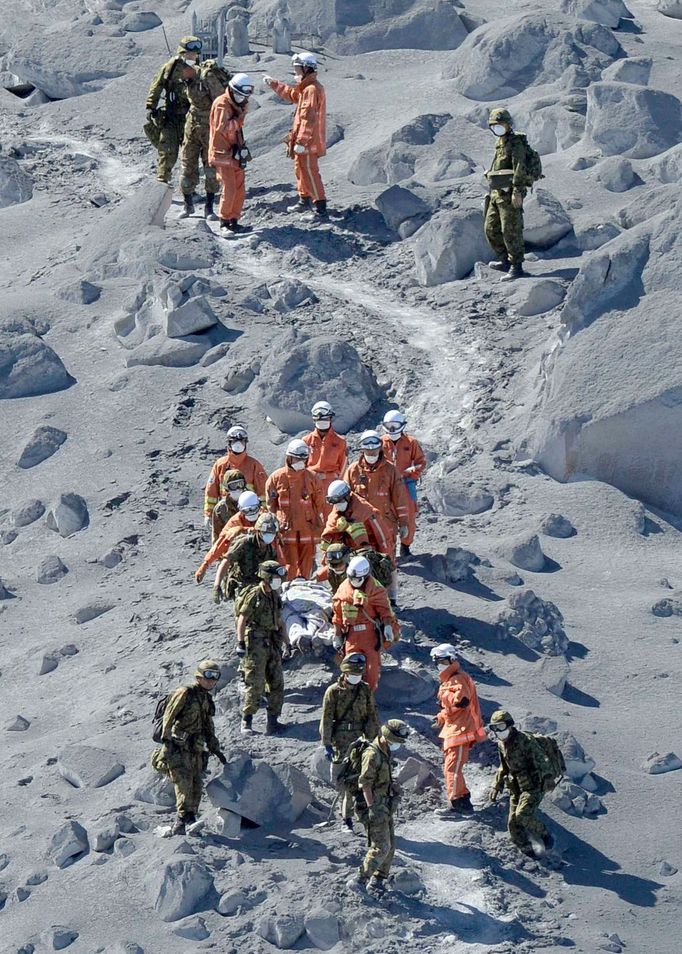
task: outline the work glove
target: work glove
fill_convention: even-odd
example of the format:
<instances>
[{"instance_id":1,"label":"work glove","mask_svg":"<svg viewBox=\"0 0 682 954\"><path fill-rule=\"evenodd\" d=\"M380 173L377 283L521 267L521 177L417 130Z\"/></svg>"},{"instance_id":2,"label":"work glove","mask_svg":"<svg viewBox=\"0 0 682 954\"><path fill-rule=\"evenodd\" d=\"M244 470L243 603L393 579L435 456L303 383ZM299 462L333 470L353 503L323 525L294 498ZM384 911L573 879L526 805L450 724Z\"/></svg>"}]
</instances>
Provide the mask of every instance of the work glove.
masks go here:
<instances>
[{"instance_id":1,"label":"work glove","mask_svg":"<svg viewBox=\"0 0 682 954\"><path fill-rule=\"evenodd\" d=\"M390 624L385 624L383 627L383 634L385 641L392 642L394 638L394 635L392 627Z\"/></svg>"},{"instance_id":2,"label":"work glove","mask_svg":"<svg viewBox=\"0 0 682 954\"><path fill-rule=\"evenodd\" d=\"M345 517L338 517L335 526L336 531L341 533L345 532L348 527L348 522Z\"/></svg>"},{"instance_id":3,"label":"work glove","mask_svg":"<svg viewBox=\"0 0 682 954\"><path fill-rule=\"evenodd\" d=\"M158 110L155 108L148 108L146 112L146 117L148 122L152 122L156 118L158 114Z\"/></svg>"},{"instance_id":4,"label":"work glove","mask_svg":"<svg viewBox=\"0 0 682 954\"><path fill-rule=\"evenodd\" d=\"M216 757L222 765L226 764L227 760L224 754L220 750L214 753Z\"/></svg>"},{"instance_id":5,"label":"work glove","mask_svg":"<svg viewBox=\"0 0 682 954\"><path fill-rule=\"evenodd\" d=\"M491 788L489 794L489 799L491 803L495 803L501 791L495 783Z\"/></svg>"},{"instance_id":6,"label":"work glove","mask_svg":"<svg viewBox=\"0 0 682 954\"><path fill-rule=\"evenodd\" d=\"M195 573L195 579L198 585L201 583L205 575L206 570L200 567Z\"/></svg>"},{"instance_id":7,"label":"work glove","mask_svg":"<svg viewBox=\"0 0 682 954\"><path fill-rule=\"evenodd\" d=\"M273 77L269 75L265 75L262 79L263 84L268 87L272 87L271 86L274 81Z\"/></svg>"},{"instance_id":8,"label":"work glove","mask_svg":"<svg viewBox=\"0 0 682 954\"><path fill-rule=\"evenodd\" d=\"M343 644L343 640L339 635L334 635L332 643L334 650L340 650Z\"/></svg>"},{"instance_id":9,"label":"work glove","mask_svg":"<svg viewBox=\"0 0 682 954\"><path fill-rule=\"evenodd\" d=\"M512 193L512 200L511 198L512 206L516 209L523 209L523 196L521 192L513 188Z\"/></svg>"},{"instance_id":10,"label":"work glove","mask_svg":"<svg viewBox=\"0 0 682 954\"><path fill-rule=\"evenodd\" d=\"M212 597L214 604L219 605L222 600L222 592L220 586L214 586L212 589Z\"/></svg>"},{"instance_id":11,"label":"work glove","mask_svg":"<svg viewBox=\"0 0 682 954\"><path fill-rule=\"evenodd\" d=\"M244 644L239 642L238 641L236 652L238 656L243 657L246 653L246 648Z\"/></svg>"},{"instance_id":12,"label":"work glove","mask_svg":"<svg viewBox=\"0 0 682 954\"><path fill-rule=\"evenodd\" d=\"M409 530L407 526L401 526L399 531L400 539L403 540L407 537Z\"/></svg>"},{"instance_id":13,"label":"work glove","mask_svg":"<svg viewBox=\"0 0 682 954\"><path fill-rule=\"evenodd\" d=\"M332 761L333 759L333 748L331 745L327 745L323 748L325 748L325 756L328 761Z\"/></svg>"},{"instance_id":14,"label":"work glove","mask_svg":"<svg viewBox=\"0 0 682 954\"><path fill-rule=\"evenodd\" d=\"M305 154L307 150L305 146L299 143L296 143L293 148L294 153L298 155Z\"/></svg>"}]
</instances>

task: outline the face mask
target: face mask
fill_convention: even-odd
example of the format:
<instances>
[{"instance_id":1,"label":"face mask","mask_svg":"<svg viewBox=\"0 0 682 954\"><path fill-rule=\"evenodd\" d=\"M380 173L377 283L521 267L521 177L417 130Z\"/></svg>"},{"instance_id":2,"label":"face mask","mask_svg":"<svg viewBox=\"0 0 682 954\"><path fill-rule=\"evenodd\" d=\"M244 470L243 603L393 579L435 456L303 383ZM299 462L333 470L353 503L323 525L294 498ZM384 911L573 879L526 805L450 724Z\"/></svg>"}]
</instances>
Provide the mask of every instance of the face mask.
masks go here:
<instances>
[{"instance_id":1,"label":"face mask","mask_svg":"<svg viewBox=\"0 0 682 954\"><path fill-rule=\"evenodd\" d=\"M240 454L244 452L246 448L246 446L243 442L239 441L235 441L230 444L230 451L236 454Z\"/></svg>"},{"instance_id":2,"label":"face mask","mask_svg":"<svg viewBox=\"0 0 682 954\"><path fill-rule=\"evenodd\" d=\"M402 436L402 432L398 432L394 433L389 433L388 435L390 439L391 440L395 442Z\"/></svg>"},{"instance_id":3,"label":"face mask","mask_svg":"<svg viewBox=\"0 0 682 954\"><path fill-rule=\"evenodd\" d=\"M507 126L498 123L491 126L492 131L495 136L500 137L507 133Z\"/></svg>"},{"instance_id":4,"label":"face mask","mask_svg":"<svg viewBox=\"0 0 682 954\"><path fill-rule=\"evenodd\" d=\"M262 533L261 535L263 543L268 544L273 543L276 535L273 533Z\"/></svg>"},{"instance_id":5,"label":"face mask","mask_svg":"<svg viewBox=\"0 0 682 954\"><path fill-rule=\"evenodd\" d=\"M356 685L360 683L362 679L362 675L358 674L347 674L346 678L348 682L352 685Z\"/></svg>"},{"instance_id":6,"label":"face mask","mask_svg":"<svg viewBox=\"0 0 682 954\"><path fill-rule=\"evenodd\" d=\"M329 429L331 425L331 421L320 420L315 423L316 428L321 431L325 431Z\"/></svg>"},{"instance_id":7,"label":"face mask","mask_svg":"<svg viewBox=\"0 0 682 954\"><path fill-rule=\"evenodd\" d=\"M244 514L245 519L249 522L251 523L255 523L258 518L259 514L255 513L256 514Z\"/></svg>"},{"instance_id":8,"label":"face mask","mask_svg":"<svg viewBox=\"0 0 682 954\"><path fill-rule=\"evenodd\" d=\"M508 727L507 729L494 733L494 738L503 741L507 739L510 733L510 729Z\"/></svg>"},{"instance_id":9,"label":"face mask","mask_svg":"<svg viewBox=\"0 0 682 954\"><path fill-rule=\"evenodd\" d=\"M389 748L391 752L395 752L396 751L401 747L401 743L395 743L391 742L390 744L389 742Z\"/></svg>"},{"instance_id":10,"label":"face mask","mask_svg":"<svg viewBox=\"0 0 682 954\"><path fill-rule=\"evenodd\" d=\"M235 491L230 491L229 494L230 498L234 501L238 501L243 491L244 490L239 490Z\"/></svg>"},{"instance_id":11,"label":"face mask","mask_svg":"<svg viewBox=\"0 0 682 954\"><path fill-rule=\"evenodd\" d=\"M197 62L195 58L191 58L187 56L183 56L182 59L185 64L190 66L194 66Z\"/></svg>"},{"instance_id":12,"label":"face mask","mask_svg":"<svg viewBox=\"0 0 682 954\"><path fill-rule=\"evenodd\" d=\"M365 452L363 456L366 462L370 464L373 464L377 462L379 458L379 453L369 453Z\"/></svg>"},{"instance_id":13,"label":"face mask","mask_svg":"<svg viewBox=\"0 0 682 954\"><path fill-rule=\"evenodd\" d=\"M344 500L338 502L334 505L338 511L342 513L346 511L348 506L348 501Z\"/></svg>"},{"instance_id":14,"label":"face mask","mask_svg":"<svg viewBox=\"0 0 682 954\"><path fill-rule=\"evenodd\" d=\"M299 472L303 470L306 466L305 461L295 460L290 465L293 470Z\"/></svg>"},{"instance_id":15,"label":"face mask","mask_svg":"<svg viewBox=\"0 0 682 954\"><path fill-rule=\"evenodd\" d=\"M231 93L234 100L237 104L241 104L248 98L243 94L239 93L232 89Z\"/></svg>"},{"instance_id":16,"label":"face mask","mask_svg":"<svg viewBox=\"0 0 682 954\"><path fill-rule=\"evenodd\" d=\"M361 588L364 582L364 578L358 578L354 577L350 579L350 584L355 588Z\"/></svg>"},{"instance_id":17,"label":"face mask","mask_svg":"<svg viewBox=\"0 0 682 954\"><path fill-rule=\"evenodd\" d=\"M270 586L272 590L278 590L281 588L282 582L280 578L276 577L270 581Z\"/></svg>"},{"instance_id":18,"label":"face mask","mask_svg":"<svg viewBox=\"0 0 682 954\"><path fill-rule=\"evenodd\" d=\"M443 671L449 668L451 664L448 660L444 662L440 662L436 665L438 665L438 670L442 672Z\"/></svg>"}]
</instances>

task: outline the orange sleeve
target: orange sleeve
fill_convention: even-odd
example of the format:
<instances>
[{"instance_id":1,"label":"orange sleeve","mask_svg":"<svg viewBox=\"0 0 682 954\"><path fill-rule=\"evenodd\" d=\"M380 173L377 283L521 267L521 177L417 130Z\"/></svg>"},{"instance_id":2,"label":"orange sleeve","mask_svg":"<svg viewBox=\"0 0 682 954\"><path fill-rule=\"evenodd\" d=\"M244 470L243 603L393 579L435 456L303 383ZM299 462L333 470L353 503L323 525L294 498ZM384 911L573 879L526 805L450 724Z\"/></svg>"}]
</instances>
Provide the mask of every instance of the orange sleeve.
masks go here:
<instances>
[{"instance_id":1,"label":"orange sleeve","mask_svg":"<svg viewBox=\"0 0 682 954\"><path fill-rule=\"evenodd\" d=\"M415 479L420 479L426 468L426 459L422 447L416 439L411 438L411 464L412 472L406 476Z\"/></svg>"},{"instance_id":2,"label":"orange sleeve","mask_svg":"<svg viewBox=\"0 0 682 954\"><path fill-rule=\"evenodd\" d=\"M266 490L267 475L263 466L257 461L254 470L254 491L261 500L265 500Z\"/></svg>"},{"instance_id":3,"label":"orange sleeve","mask_svg":"<svg viewBox=\"0 0 682 954\"><path fill-rule=\"evenodd\" d=\"M204 515L211 516L213 510L220 498L220 480L218 464L217 461L212 467L205 489L204 502Z\"/></svg>"},{"instance_id":4,"label":"orange sleeve","mask_svg":"<svg viewBox=\"0 0 682 954\"><path fill-rule=\"evenodd\" d=\"M324 565L317 569L315 577L318 582L324 582L328 580L329 571L327 566Z\"/></svg>"},{"instance_id":5,"label":"orange sleeve","mask_svg":"<svg viewBox=\"0 0 682 954\"><path fill-rule=\"evenodd\" d=\"M266 506L269 511L274 514L277 514L278 506L278 493L276 483L272 474L265 482L264 491Z\"/></svg>"},{"instance_id":6,"label":"orange sleeve","mask_svg":"<svg viewBox=\"0 0 682 954\"><path fill-rule=\"evenodd\" d=\"M319 113L317 92L314 86L310 85L305 88L300 97L297 113L296 141L302 145L309 146L315 141L317 125L319 121Z\"/></svg>"},{"instance_id":7,"label":"orange sleeve","mask_svg":"<svg viewBox=\"0 0 682 954\"><path fill-rule=\"evenodd\" d=\"M346 466L347 462L347 441L339 435L341 443L341 448L339 449L337 462L336 473L341 474Z\"/></svg>"},{"instance_id":8,"label":"orange sleeve","mask_svg":"<svg viewBox=\"0 0 682 954\"><path fill-rule=\"evenodd\" d=\"M408 512L408 507L407 492L403 480L398 474L397 470L394 468L394 477L390 489L390 495L393 508L397 515L398 522L401 526L407 524Z\"/></svg>"},{"instance_id":9,"label":"orange sleeve","mask_svg":"<svg viewBox=\"0 0 682 954\"><path fill-rule=\"evenodd\" d=\"M229 528L225 528L208 552L204 558L201 565L201 569L205 571L210 565L216 561L225 557L229 548L231 541L231 534L225 531Z\"/></svg>"},{"instance_id":10,"label":"orange sleeve","mask_svg":"<svg viewBox=\"0 0 682 954\"><path fill-rule=\"evenodd\" d=\"M270 87L280 98L289 103L296 103L298 100L300 95L300 91L298 87L287 84L277 80L273 80Z\"/></svg>"}]
</instances>

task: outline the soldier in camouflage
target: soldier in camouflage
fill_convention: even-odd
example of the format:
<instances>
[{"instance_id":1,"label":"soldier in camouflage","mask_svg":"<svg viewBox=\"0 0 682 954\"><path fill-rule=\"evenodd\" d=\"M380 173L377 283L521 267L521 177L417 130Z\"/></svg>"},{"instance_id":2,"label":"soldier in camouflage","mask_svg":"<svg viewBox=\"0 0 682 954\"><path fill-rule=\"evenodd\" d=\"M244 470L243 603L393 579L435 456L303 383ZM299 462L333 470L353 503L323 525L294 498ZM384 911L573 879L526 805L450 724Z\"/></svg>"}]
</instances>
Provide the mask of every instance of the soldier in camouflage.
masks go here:
<instances>
[{"instance_id":1,"label":"soldier in camouflage","mask_svg":"<svg viewBox=\"0 0 682 954\"><path fill-rule=\"evenodd\" d=\"M237 615L237 640L243 654L242 664L244 681L246 688L242 713L241 733L251 736L253 715L257 713L262 695L267 694L267 721L266 734L271 735L284 731L286 727L278 719L283 707L284 687L282 664L282 648L288 656L290 650L288 638L282 621L280 588L287 569L273 560L267 560L260 564L258 571L260 582L242 589L235 601L235 611Z\"/></svg>"},{"instance_id":2,"label":"soldier in camouflage","mask_svg":"<svg viewBox=\"0 0 682 954\"><path fill-rule=\"evenodd\" d=\"M185 123L190 104L187 95L187 83L196 76L194 66L198 59L203 44L198 37L188 36L181 39L175 56L161 67L152 82L146 99L147 121L143 130L158 152L157 179L163 182L169 183L183 140ZM159 103L163 94L165 104L159 108Z\"/></svg>"},{"instance_id":3,"label":"soldier in camouflage","mask_svg":"<svg viewBox=\"0 0 682 954\"><path fill-rule=\"evenodd\" d=\"M206 191L204 213L205 218L215 218L214 208L215 196L220 190L215 171L208 163L209 131L209 123L211 107L214 100L224 93L231 75L213 60L206 60L188 83L186 91L190 106L185 125L182 153L182 169L181 188L184 200L184 208L181 218L194 214L193 196L199 183L199 160L201 159L204 169Z\"/></svg>"},{"instance_id":4,"label":"soldier in camouflage","mask_svg":"<svg viewBox=\"0 0 682 954\"><path fill-rule=\"evenodd\" d=\"M526 165L526 151L523 141L514 134L512 118L506 109L496 107L489 113L489 127L497 139L492 165L486 174L490 187L490 194L486 199L485 220L484 224L486 239L496 254L500 256L499 261L490 263L492 268L506 273L502 280L512 280L522 276L525 250L523 234L523 202L526 192L527 174Z\"/></svg>"},{"instance_id":5,"label":"soldier in camouflage","mask_svg":"<svg viewBox=\"0 0 682 954\"><path fill-rule=\"evenodd\" d=\"M225 472L221 481L221 498L211 512L211 522L212 544L216 542L228 520L238 512L237 502L242 492L246 490L246 481L240 470L230 469Z\"/></svg>"},{"instance_id":6,"label":"soldier in camouflage","mask_svg":"<svg viewBox=\"0 0 682 954\"><path fill-rule=\"evenodd\" d=\"M393 718L381 727L378 737L365 749L362 758L362 765L358 782L367 809L358 813L367 831L369 847L360 869L357 884L366 886L378 894L383 894L395 851L394 808L396 793L391 770L391 753L401 747L411 731L405 722Z\"/></svg>"},{"instance_id":7,"label":"soldier in camouflage","mask_svg":"<svg viewBox=\"0 0 682 954\"><path fill-rule=\"evenodd\" d=\"M531 857L542 854L553 845L553 839L537 813L545 791L543 773L545 767L544 758L532 738L516 729L513 718L507 711L497 710L492 716L488 729L498 744L500 766L490 793L490 800L494 803L506 784L510 797L508 831L512 841L521 852Z\"/></svg>"},{"instance_id":8,"label":"soldier in camouflage","mask_svg":"<svg viewBox=\"0 0 682 954\"><path fill-rule=\"evenodd\" d=\"M279 522L273 514L263 512L257 519L253 530L248 530L234 539L229 548L226 559L227 569L227 577L224 587L225 596L230 599L235 598L245 587L259 584L259 566L266 561L284 562L282 551L277 541L279 530Z\"/></svg>"},{"instance_id":9,"label":"soldier in camouflage","mask_svg":"<svg viewBox=\"0 0 682 954\"><path fill-rule=\"evenodd\" d=\"M346 578L346 569L350 560L351 552L349 548L342 543L331 543L325 553L325 562L316 572L316 579L321 582L327 582L331 588L332 594L335 594L341 584Z\"/></svg>"},{"instance_id":10,"label":"soldier in camouflage","mask_svg":"<svg viewBox=\"0 0 682 954\"><path fill-rule=\"evenodd\" d=\"M362 653L350 653L343 660L340 667L341 675L325 692L319 729L326 756L333 764L333 772L340 764L352 742L363 736L368 739L374 739L379 731L379 721L374 695L363 678L367 661ZM347 786L344 791L341 814L345 826L352 829L352 800Z\"/></svg>"},{"instance_id":11,"label":"soldier in camouflage","mask_svg":"<svg viewBox=\"0 0 682 954\"><path fill-rule=\"evenodd\" d=\"M215 705L210 694L216 686L221 674L219 666L213 660L204 660L198 664L195 674L195 683L191 686L181 686L170 695L163 716L162 733L163 745L160 755L161 761L175 788L177 817L171 830L171 834L184 834L186 825L195 822L203 790L202 776L207 764L208 753L215 755L223 765L226 761L214 730Z\"/></svg>"}]
</instances>

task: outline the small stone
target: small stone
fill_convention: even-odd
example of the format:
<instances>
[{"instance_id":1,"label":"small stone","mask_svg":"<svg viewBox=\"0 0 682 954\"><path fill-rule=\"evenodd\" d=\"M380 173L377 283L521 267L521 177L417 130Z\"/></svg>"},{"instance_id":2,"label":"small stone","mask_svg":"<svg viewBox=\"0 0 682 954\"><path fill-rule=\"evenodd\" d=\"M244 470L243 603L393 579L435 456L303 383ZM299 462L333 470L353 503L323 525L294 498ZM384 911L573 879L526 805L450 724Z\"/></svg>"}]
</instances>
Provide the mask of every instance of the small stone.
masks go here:
<instances>
[{"instance_id":1,"label":"small stone","mask_svg":"<svg viewBox=\"0 0 682 954\"><path fill-rule=\"evenodd\" d=\"M89 522L89 517L87 505L84 499L76 493L60 494L59 499L49 512L46 521L48 527L57 532L63 537L68 537L88 526Z\"/></svg>"},{"instance_id":2,"label":"small stone","mask_svg":"<svg viewBox=\"0 0 682 954\"><path fill-rule=\"evenodd\" d=\"M64 868L86 852L89 846L87 834L84 828L78 822L70 821L60 827L53 837L48 852L48 856L58 868Z\"/></svg>"},{"instance_id":3,"label":"small stone","mask_svg":"<svg viewBox=\"0 0 682 954\"><path fill-rule=\"evenodd\" d=\"M575 535L577 531L571 522L567 518L560 514L551 513L544 517L540 525L540 531L545 535L558 538L569 538Z\"/></svg>"},{"instance_id":4,"label":"small stone","mask_svg":"<svg viewBox=\"0 0 682 954\"><path fill-rule=\"evenodd\" d=\"M29 889L24 887L17 887L15 894L16 898L18 902L22 902L28 899L31 893Z\"/></svg>"},{"instance_id":5,"label":"small stone","mask_svg":"<svg viewBox=\"0 0 682 954\"><path fill-rule=\"evenodd\" d=\"M121 838L115 841L113 849L116 856L125 857L129 856L137 850L137 847L131 839L127 838Z\"/></svg>"},{"instance_id":6,"label":"small stone","mask_svg":"<svg viewBox=\"0 0 682 954\"><path fill-rule=\"evenodd\" d=\"M22 528L31 524L41 517L45 511L45 507L41 500L34 499L27 502L12 512L11 519L14 527Z\"/></svg>"},{"instance_id":7,"label":"small stone","mask_svg":"<svg viewBox=\"0 0 682 954\"><path fill-rule=\"evenodd\" d=\"M671 864L666 861L662 861L659 870L659 875L666 877L672 877L678 872L678 868Z\"/></svg>"},{"instance_id":8,"label":"small stone","mask_svg":"<svg viewBox=\"0 0 682 954\"><path fill-rule=\"evenodd\" d=\"M78 931L61 926L54 926L42 933L41 938L50 950L62 950L70 946L79 936Z\"/></svg>"},{"instance_id":9,"label":"small stone","mask_svg":"<svg viewBox=\"0 0 682 954\"><path fill-rule=\"evenodd\" d=\"M124 766L113 752L92 746L74 744L67 747L60 752L58 758L58 769L61 775L76 788L98 788L107 785L124 773Z\"/></svg>"},{"instance_id":10,"label":"small stone","mask_svg":"<svg viewBox=\"0 0 682 954\"><path fill-rule=\"evenodd\" d=\"M58 663L58 657L54 654L47 654L43 656L38 672L38 675L44 675L57 669Z\"/></svg>"},{"instance_id":11,"label":"small stone","mask_svg":"<svg viewBox=\"0 0 682 954\"><path fill-rule=\"evenodd\" d=\"M276 915L271 917L266 917L261 920L257 927L258 934L280 949L288 949L293 947L305 931L304 920L301 915Z\"/></svg>"},{"instance_id":12,"label":"small stone","mask_svg":"<svg viewBox=\"0 0 682 954\"><path fill-rule=\"evenodd\" d=\"M5 725L6 731L25 731L29 728L31 724L29 720L20 715L18 715L12 720Z\"/></svg>"},{"instance_id":13,"label":"small stone","mask_svg":"<svg viewBox=\"0 0 682 954\"><path fill-rule=\"evenodd\" d=\"M99 852L109 851L114 845L116 841L120 836L119 825L115 822L91 834L91 845L94 851Z\"/></svg>"},{"instance_id":14,"label":"small stone","mask_svg":"<svg viewBox=\"0 0 682 954\"><path fill-rule=\"evenodd\" d=\"M69 571L67 566L56 556L46 556L36 569L36 580L39 584L48 585L56 582L63 578Z\"/></svg>"},{"instance_id":15,"label":"small stone","mask_svg":"<svg viewBox=\"0 0 682 954\"><path fill-rule=\"evenodd\" d=\"M500 554L515 566L526 571L541 572L545 567L546 561L537 533L521 535L504 543L499 549Z\"/></svg>"},{"instance_id":16,"label":"small stone","mask_svg":"<svg viewBox=\"0 0 682 954\"><path fill-rule=\"evenodd\" d=\"M98 562L109 569L116 567L120 562L121 564L123 558L121 552L115 548L108 551L100 558Z\"/></svg>"},{"instance_id":17,"label":"small stone","mask_svg":"<svg viewBox=\"0 0 682 954\"><path fill-rule=\"evenodd\" d=\"M662 774L677 770L682 769L682 761L673 751L661 756L658 752L653 752L645 761L641 767L649 774Z\"/></svg>"},{"instance_id":18,"label":"small stone","mask_svg":"<svg viewBox=\"0 0 682 954\"><path fill-rule=\"evenodd\" d=\"M49 426L41 426L36 429L22 452L17 465L24 470L34 467L54 454L67 439L67 434L57 428Z\"/></svg>"},{"instance_id":19,"label":"small stone","mask_svg":"<svg viewBox=\"0 0 682 954\"><path fill-rule=\"evenodd\" d=\"M337 917L321 907L317 907L305 915L304 920L305 932L316 949L325 951L333 949L339 941L339 922Z\"/></svg>"},{"instance_id":20,"label":"small stone","mask_svg":"<svg viewBox=\"0 0 682 954\"><path fill-rule=\"evenodd\" d=\"M48 880L48 876L47 872L42 871L29 876L26 880L26 884L30 886L36 886L41 884Z\"/></svg>"},{"instance_id":21,"label":"small stone","mask_svg":"<svg viewBox=\"0 0 682 954\"><path fill-rule=\"evenodd\" d=\"M397 872L393 880L394 889L404 894L411 896L417 895L424 891L424 885L421 879L416 872L403 868Z\"/></svg>"},{"instance_id":22,"label":"small stone","mask_svg":"<svg viewBox=\"0 0 682 954\"><path fill-rule=\"evenodd\" d=\"M227 892L221 896L217 908L218 913L224 916L232 916L248 902L245 895L241 890L236 890Z\"/></svg>"},{"instance_id":23,"label":"small stone","mask_svg":"<svg viewBox=\"0 0 682 954\"><path fill-rule=\"evenodd\" d=\"M200 917L192 917L184 920L183 922L173 929L173 933L181 937L191 940L200 941L209 937L210 933L207 929L204 919Z\"/></svg>"}]
</instances>

